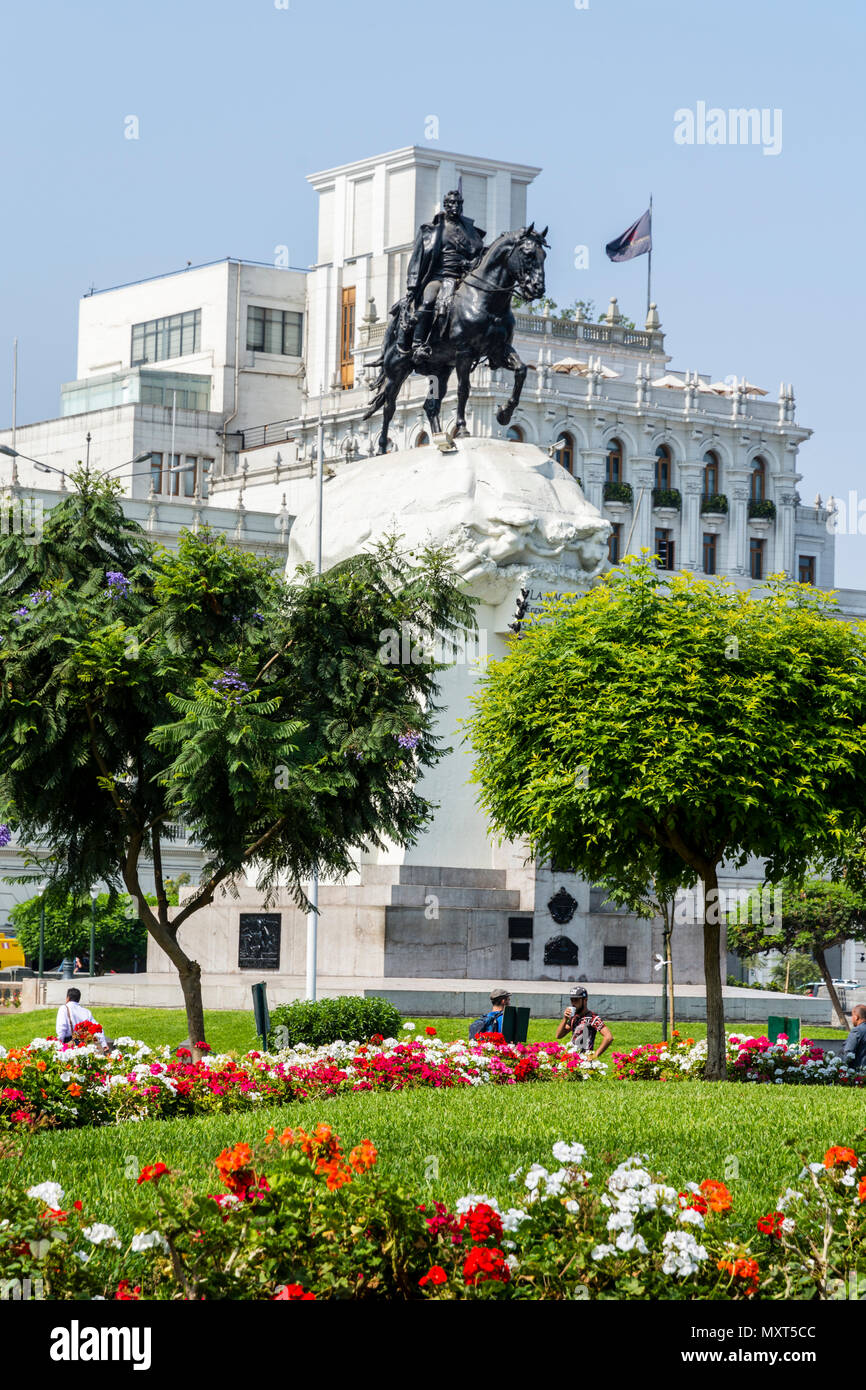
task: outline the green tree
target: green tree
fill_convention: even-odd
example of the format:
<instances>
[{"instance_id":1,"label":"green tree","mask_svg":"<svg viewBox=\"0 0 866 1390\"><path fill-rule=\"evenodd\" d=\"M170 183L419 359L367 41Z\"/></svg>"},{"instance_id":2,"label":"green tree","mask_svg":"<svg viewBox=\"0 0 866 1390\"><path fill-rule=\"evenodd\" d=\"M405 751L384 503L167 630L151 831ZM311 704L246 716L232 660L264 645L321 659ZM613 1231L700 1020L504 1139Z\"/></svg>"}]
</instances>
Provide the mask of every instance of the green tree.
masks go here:
<instances>
[{"instance_id":1,"label":"green tree","mask_svg":"<svg viewBox=\"0 0 866 1390\"><path fill-rule=\"evenodd\" d=\"M134 957L144 958L148 932L137 918L134 905L127 895L96 894L95 938L95 964L101 971L130 970ZM90 900L75 901L69 894L46 898L44 943L46 968L50 968L66 956L80 956L89 953L92 912ZM38 960L40 906L42 899L41 893L18 904L10 910L10 919L26 956L32 961Z\"/></svg>"},{"instance_id":2,"label":"green tree","mask_svg":"<svg viewBox=\"0 0 866 1390\"><path fill-rule=\"evenodd\" d=\"M799 993L813 981L816 963L812 955L804 952L792 952L780 956L773 967L771 976L772 982L788 992Z\"/></svg>"},{"instance_id":3,"label":"green tree","mask_svg":"<svg viewBox=\"0 0 866 1390\"><path fill-rule=\"evenodd\" d=\"M866 896L846 883L808 877L801 881L786 880L782 887L780 912L775 911L773 923L762 920L759 911L751 909L755 899L737 914L730 914L728 921L728 938L731 948L739 954L772 952L793 953L808 953L818 967L840 1026L846 1028L848 1023L826 962L826 952L848 940L866 941Z\"/></svg>"},{"instance_id":4,"label":"green tree","mask_svg":"<svg viewBox=\"0 0 866 1390\"><path fill-rule=\"evenodd\" d=\"M584 597L551 597L539 621L530 623L503 660L487 666L468 733L477 756L474 775L493 826L503 837L526 837L535 855L573 864L615 901L638 911L653 880L656 894L701 882L703 889L703 937L708 1023L708 1077L725 1075L724 1022L720 961L722 938L717 874L720 865L741 866L752 854L764 859L770 880L803 871L805 856L836 845L844 831L862 825L866 748L866 632L839 619L829 596L777 577L761 598L727 584L660 575L647 555L629 560Z\"/></svg>"},{"instance_id":5,"label":"green tree","mask_svg":"<svg viewBox=\"0 0 866 1390\"><path fill-rule=\"evenodd\" d=\"M38 545L12 534L0 535L0 813L35 850L34 880L49 876L53 890L84 899L96 883L129 892L141 920L178 970L192 1040L204 1039L200 965L183 951L177 931L225 885L254 865L265 898L285 881L299 906L307 903L303 885L315 871L338 878L349 872L360 845L411 844L433 809L415 790L418 768L432 765L444 752L435 734L439 663L391 660L385 634L405 630L420 643L473 626L471 601L463 596L447 555L431 549L404 556L394 538L316 578L309 569L289 584L266 562L207 532L182 534L177 553L154 548L141 528L125 519L115 486L82 470L72 493L49 512ZM206 855L201 881L179 909L171 912L161 857L172 823L182 819ZM144 884L152 871L157 902L149 903Z\"/></svg>"}]
</instances>

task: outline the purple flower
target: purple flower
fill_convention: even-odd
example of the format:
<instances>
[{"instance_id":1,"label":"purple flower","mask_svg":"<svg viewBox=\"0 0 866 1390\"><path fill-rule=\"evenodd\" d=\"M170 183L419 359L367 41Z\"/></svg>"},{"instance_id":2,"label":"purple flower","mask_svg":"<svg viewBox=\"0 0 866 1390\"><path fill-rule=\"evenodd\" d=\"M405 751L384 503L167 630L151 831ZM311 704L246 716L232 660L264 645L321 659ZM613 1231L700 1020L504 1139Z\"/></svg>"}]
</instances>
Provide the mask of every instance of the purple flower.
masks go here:
<instances>
[{"instance_id":1,"label":"purple flower","mask_svg":"<svg viewBox=\"0 0 866 1390\"><path fill-rule=\"evenodd\" d=\"M420 740L420 734L412 732L396 735L397 740L400 747L414 751L417 747Z\"/></svg>"},{"instance_id":2,"label":"purple flower","mask_svg":"<svg viewBox=\"0 0 866 1390\"><path fill-rule=\"evenodd\" d=\"M211 684L211 688L218 693L224 695L227 699L232 697L236 701L240 700L243 694L249 692L249 686L242 679L237 671L232 669L225 669L222 676L215 679Z\"/></svg>"},{"instance_id":3,"label":"purple flower","mask_svg":"<svg viewBox=\"0 0 866 1390\"><path fill-rule=\"evenodd\" d=\"M4 847L9 844L12 838L12 834L10 828L4 824L0 824L0 848Z\"/></svg>"},{"instance_id":4,"label":"purple flower","mask_svg":"<svg viewBox=\"0 0 866 1390\"><path fill-rule=\"evenodd\" d=\"M106 580L110 597L126 596L129 592L130 586L130 581L122 572L114 571L106 571Z\"/></svg>"}]
</instances>

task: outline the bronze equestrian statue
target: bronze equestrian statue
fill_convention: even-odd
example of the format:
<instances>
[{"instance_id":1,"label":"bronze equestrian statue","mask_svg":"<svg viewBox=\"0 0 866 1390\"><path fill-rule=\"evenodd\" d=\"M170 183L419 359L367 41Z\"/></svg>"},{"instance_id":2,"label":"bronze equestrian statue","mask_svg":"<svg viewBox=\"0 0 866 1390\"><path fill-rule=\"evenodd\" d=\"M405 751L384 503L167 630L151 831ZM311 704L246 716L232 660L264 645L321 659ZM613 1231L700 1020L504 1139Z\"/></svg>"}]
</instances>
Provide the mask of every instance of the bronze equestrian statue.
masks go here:
<instances>
[{"instance_id":1,"label":"bronze equestrian statue","mask_svg":"<svg viewBox=\"0 0 866 1390\"><path fill-rule=\"evenodd\" d=\"M508 425L520 399L527 368L511 345L515 323L510 303L515 289L526 302L542 297L545 291L544 266L547 228L538 233L533 225L498 237L488 249L484 247L484 232L462 214L463 197L459 190L445 195L443 211L418 230L408 270L406 294L391 308L373 400L364 416L365 420L382 408L383 420L377 452L387 452L389 427L401 386L413 371L432 379L424 407L433 436L441 434L440 410L451 372L456 369L458 379L456 437L468 436L465 417L472 369L484 359L492 369L505 368L514 372L514 386L507 404L496 412L499 424Z\"/></svg>"}]
</instances>

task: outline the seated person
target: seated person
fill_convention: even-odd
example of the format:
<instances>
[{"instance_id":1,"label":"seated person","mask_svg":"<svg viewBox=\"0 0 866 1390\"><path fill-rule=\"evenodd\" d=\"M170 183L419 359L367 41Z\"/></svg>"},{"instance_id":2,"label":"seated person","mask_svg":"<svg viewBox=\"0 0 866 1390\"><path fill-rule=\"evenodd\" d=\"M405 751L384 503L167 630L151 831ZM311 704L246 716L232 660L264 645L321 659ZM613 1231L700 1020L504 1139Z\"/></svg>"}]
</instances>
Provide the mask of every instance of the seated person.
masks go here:
<instances>
[{"instance_id":1,"label":"seated person","mask_svg":"<svg viewBox=\"0 0 866 1390\"><path fill-rule=\"evenodd\" d=\"M853 1007L851 1016L852 1020L852 1029L847 1038L843 1047L843 1059L846 1063L860 1070L866 1069L866 1005L858 1004Z\"/></svg>"},{"instance_id":2,"label":"seated person","mask_svg":"<svg viewBox=\"0 0 866 1390\"><path fill-rule=\"evenodd\" d=\"M560 1039L570 1032L572 1046L578 1051L587 1055L591 1060L599 1058L613 1042L613 1035L601 1017L588 1010L588 998L586 989L580 986L573 989L570 996L570 1004L566 1009L557 1029L556 1038ZM601 1034L601 1044L596 1048L596 1035Z\"/></svg>"},{"instance_id":3,"label":"seated person","mask_svg":"<svg viewBox=\"0 0 866 1390\"><path fill-rule=\"evenodd\" d=\"M67 1042L72 1039L74 1029L79 1023L84 1022L97 1023L90 1010L80 1004L81 994L80 990L73 986L67 990L66 1001L58 1010L56 1024L56 1035L60 1041Z\"/></svg>"},{"instance_id":4,"label":"seated person","mask_svg":"<svg viewBox=\"0 0 866 1390\"><path fill-rule=\"evenodd\" d=\"M476 1037L479 1033L503 1032L504 1009L510 1004L511 995L503 988L498 988L491 992L491 1010L481 1018L473 1022L470 1026L469 1032L470 1038Z\"/></svg>"}]
</instances>

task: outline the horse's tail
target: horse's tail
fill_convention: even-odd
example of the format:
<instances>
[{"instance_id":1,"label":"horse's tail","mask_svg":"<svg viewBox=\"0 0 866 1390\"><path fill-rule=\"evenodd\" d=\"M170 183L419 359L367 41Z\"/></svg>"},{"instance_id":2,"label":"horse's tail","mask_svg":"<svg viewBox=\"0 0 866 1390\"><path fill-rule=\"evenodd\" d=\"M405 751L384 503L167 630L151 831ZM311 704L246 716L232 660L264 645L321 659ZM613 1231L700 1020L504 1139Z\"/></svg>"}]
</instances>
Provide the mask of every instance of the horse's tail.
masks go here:
<instances>
[{"instance_id":1,"label":"horse's tail","mask_svg":"<svg viewBox=\"0 0 866 1390\"><path fill-rule=\"evenodd\" d=\"M388 380L387 375L383 369L373 388L376 393L368 408L362 416L362 420L367 420L383 406L387 398L388 392L387 382Z\"/></svg>"},{"instance_id":2,"label":"horse's tail","mask_svg":"<svg viewBox=\"0 0 866 1390\"><path fill-rule=\"evenodd\" d=\"M392 379L388 369L389 352L396 339L399 320L399 300L391 310L383 341L382 355L373 365L380 366L381 370L372 388L375 394L373 399L362 417L363 421L368 419L382 407L387 398L389 385Z\"/></svg>"}]
</instances>

